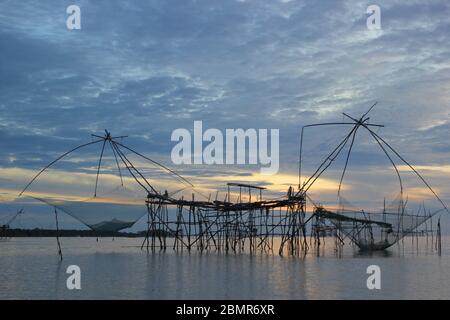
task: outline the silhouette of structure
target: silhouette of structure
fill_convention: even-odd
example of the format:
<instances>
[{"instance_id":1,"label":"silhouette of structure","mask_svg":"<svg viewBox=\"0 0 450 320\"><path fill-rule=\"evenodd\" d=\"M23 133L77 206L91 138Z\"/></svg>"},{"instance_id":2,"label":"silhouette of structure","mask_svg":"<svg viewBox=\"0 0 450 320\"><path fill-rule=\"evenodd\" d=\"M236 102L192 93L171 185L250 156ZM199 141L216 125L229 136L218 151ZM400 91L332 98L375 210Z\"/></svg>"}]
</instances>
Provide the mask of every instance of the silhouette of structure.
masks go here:
<instances>
[{"instance_id":1,"label":"silhouette of structure","mask_svg":"<svg viewBox=\"0 0 450 320\"><path fill-rule=\"evenodd\" d=\"M125 136L113 137L106 129L104 136L93 135L96 140L76 147L63 154L41 170L25 187L20 194L21 196L41 174L55 163L78 149L100 143L102 147L98 163L93 199L97 198L97 188L105 146L110 146L123 185L122 175L126 173L145 191L146 197L141 203L145 210L128 217L125 208L122 215L118 211L115 217L95 219L95 212L90 213L91 217L86 217L86 205L79 206L78 213L68 200L59 203L46 199L44 201L80 220L94 230L117 231L132 225L146 213L147 219L147 232L141 247L150 250L164 250L171 248L178 250L214 250L226 252L276 252L280 254L299 255L307 252L311 243L307 241L307 232L319 247L322 239L326 235L334 236L337 244L342 245L347 238L362 250L381 250L387 248L415 230L434 215L449 209L425 180L401 155L372 129L384 126L370 123L368 115L374 105L359 120L346 114L347 122L322 123L305 126L301 130L299 169L299 183L296 190L290 186L283 197L275 199L266 199L263 195L265 188L260 186L238 183L228 183L227 187L228 191L223 200L202 196L206 200L198 199L198 193L192 183L174 171L142 154L119 142ZM375 213L350 208L344 203L334 211L316 203L308 196L308 192L317 180L332 164L340 154L346 153L344 166L339 184L338 193L339 196L356 136L357 130L367 130L389 160L398 176L400 191L398 198L381 212ZM317 126L349 126L348 134L332 151L309 178L302 182L302 152L305 129ZM442 209L432 212L425 210L407 214L400 171L394 161L394 156L415 173L442 206ZM190 197L176 197L166 191L161 193L130 160L126 153L130 153L160 168L181 183L185 189L193 189ZM314 209L307 215L306 205L308 200Z\"/></svg>"}]
</instances>

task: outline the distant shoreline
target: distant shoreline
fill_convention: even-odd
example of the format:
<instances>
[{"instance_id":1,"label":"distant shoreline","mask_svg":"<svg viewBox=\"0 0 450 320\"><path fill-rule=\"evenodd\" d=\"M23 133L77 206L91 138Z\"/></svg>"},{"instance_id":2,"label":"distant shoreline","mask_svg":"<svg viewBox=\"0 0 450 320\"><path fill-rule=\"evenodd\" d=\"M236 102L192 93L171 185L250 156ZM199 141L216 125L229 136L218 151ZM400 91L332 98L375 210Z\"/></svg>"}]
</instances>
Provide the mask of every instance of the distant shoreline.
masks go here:
<instances>
[{"instance_id":1,"label":"distant shoreline","mask_svg":"<svg viewBox=\"0 0 450 320\"><path fill-rule=\"evenodd\" d=\"M145 237L146 235L146 231L136 232L138 233L124 232L102 232L90 230L63 229L58 231L53 229L40 229L37 228L33 229L12 229L0 230L0 238L23 237L56 237L57 235L60 237L126 237L130 238Z\"/></svg>"}]
</instances>

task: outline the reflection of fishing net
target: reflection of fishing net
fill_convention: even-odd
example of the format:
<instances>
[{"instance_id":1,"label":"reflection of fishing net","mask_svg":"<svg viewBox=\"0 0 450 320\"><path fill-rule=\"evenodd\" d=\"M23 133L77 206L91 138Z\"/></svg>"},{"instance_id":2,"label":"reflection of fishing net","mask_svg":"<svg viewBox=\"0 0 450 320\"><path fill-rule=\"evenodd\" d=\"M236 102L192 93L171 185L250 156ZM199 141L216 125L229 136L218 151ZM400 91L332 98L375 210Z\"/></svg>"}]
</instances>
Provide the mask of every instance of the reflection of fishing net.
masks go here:
<instances>
[{"instance_id":1,"label":"reflection of fishing net","mask_svg":"<svg viewBox=\"0 0 450 320\"><path fill-rule=\"evenodd\" d=\"M81 201L79 200L64 200L44 198L35 198L54 207L66 213L95 231L106 231L115 232L133 226L147 211L144 201L136 199L134 195L122 187L109 192L107 195L99 195L96 197Z\"/></svg>"}]
</instances>

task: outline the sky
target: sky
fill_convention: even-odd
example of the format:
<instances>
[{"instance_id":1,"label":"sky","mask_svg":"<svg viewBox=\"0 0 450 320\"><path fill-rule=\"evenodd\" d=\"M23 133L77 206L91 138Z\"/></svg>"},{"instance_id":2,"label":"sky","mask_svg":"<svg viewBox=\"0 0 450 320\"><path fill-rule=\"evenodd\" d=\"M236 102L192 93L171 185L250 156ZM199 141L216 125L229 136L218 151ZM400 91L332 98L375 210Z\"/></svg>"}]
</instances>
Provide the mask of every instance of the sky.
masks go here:
<instances>
[{"instance_id":1,"label":"sky","mask_svg":"<svg viewBox=\"0 0 450 320\"><path fill-rule=\"evenodd\" d=\"M377 105L370 113L370 122L386 125L376 130L422 173L446 203L450 203L449 121L450 85L450 4L446 1L376 1L381 10L381 30L368 30L366 25L368 1L231 1L2 1L0 6L0 193L5 200L15 197L35 173L59 155L73 147L92 140L91 134L102 134L106 128L114 135L128 135L123 141L130 147L170 167L192 181L203 194L224 190L226 182L247 182L268 186L270 195L284 194L289 186L297 184L299 138L301 127L312 123L344 121L343 112L359 118L376 101ZM280 129L280 171L274 176L260 176L258 166L210 165L174 165L169 157L172 149L171 133L178 128L193 129L194 120L202 120L204 128ZM352 154L343 190L345 198L372 208L398 193L398 183L391 165L375 142L361 130ZM30 190L42 196L85 197L92 196L100 144L73 154L40 178ZM304 172L306 178L347 132L349 128L308 129L304 147ZM336 189L342 166L342 158L317 184L311 195L317 202L330 203L336 198ZM142 167L158 189L176 190L178 185L136 156L133 160ZM423 185L409 173L406 167L400 167L410 199L430 199ZM111 150L107 150L100 184L106 189L117 184L119 180ZM29 209L30 221L23 217L25 226L35 225L32 220L45 227L53 222L43 205ZM81 9L81 30L68 30L66 7L76 3ZM78 226L76 221L67 218L61 222L67 227ZM131 190L136 187L128 176Z\"/></svg>"}]
</instances>

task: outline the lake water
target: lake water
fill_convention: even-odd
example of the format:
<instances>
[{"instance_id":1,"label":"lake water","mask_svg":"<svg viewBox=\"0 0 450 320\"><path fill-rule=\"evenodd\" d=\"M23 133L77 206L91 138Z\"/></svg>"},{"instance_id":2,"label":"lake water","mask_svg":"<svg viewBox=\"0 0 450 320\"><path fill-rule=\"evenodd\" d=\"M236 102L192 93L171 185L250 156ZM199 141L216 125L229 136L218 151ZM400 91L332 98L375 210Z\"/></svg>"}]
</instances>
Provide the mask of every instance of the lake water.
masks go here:
<instances>
[{"instance_id":1,"label":"lake water","mask_svg":"<svg viewBox=\"0 0 450 320\"><path fill-rule=\"evenodd\" d=\"M317 252L310 251L306 257L295 257L260 254L233 254L182 252L149 253L140 250L141 239L115 238L100 238L98 242L93 238L61 238L64 260L60 264L54 238L18 238L0 241L0 299L7 299L450 299L450 237L443 237L441 257L431 249L431 239L422 237L419 243L419 250L406 238L402 246L395 246L388 251L375 253L371 255L361 254L346 243L342 256L335 253L333 240L328 239L318 258ZM381 268L381 290L368 290L366 284L366 267L376 264ZM81 269L81 290L68 290L66 286L67 277L66 270L69 265L78 265Z\"/></svg>"}]
</instances>

